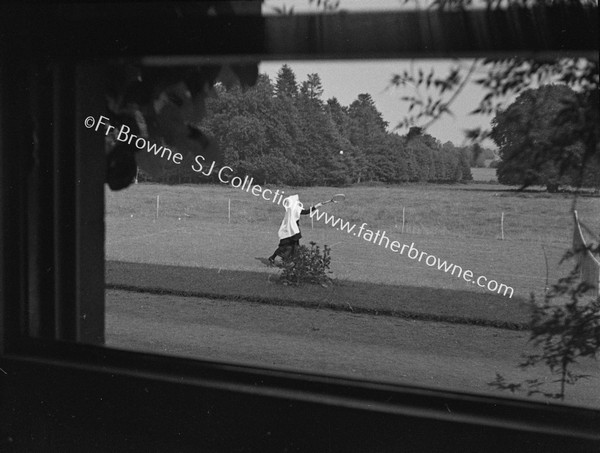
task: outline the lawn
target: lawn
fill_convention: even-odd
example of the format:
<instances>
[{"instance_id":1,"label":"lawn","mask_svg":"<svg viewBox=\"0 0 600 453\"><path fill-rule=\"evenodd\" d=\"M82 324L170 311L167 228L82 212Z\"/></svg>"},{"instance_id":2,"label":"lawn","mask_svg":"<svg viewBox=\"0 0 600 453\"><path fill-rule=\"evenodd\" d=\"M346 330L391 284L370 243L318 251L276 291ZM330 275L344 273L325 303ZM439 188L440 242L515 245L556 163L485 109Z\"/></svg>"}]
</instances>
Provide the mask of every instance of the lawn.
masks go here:
<instances>
[{"instance_id":1,"label":"lawn","mask_svg":"<svg viewBox=\"0 0 600 453\"><path fill-rule=\"evenodd\" d=\"M283 188L286 194L298 193L308 203L328 198L333 193L344 192L347 196L347 202L327 205L327 211L351 222L368 224L367 228L385 230L388 237L416 248L514 288L513 298L491 293L465 281L366 241L307 217L302 218L303 243L314 241L332 246L332 272L339 283L332 288L313 287L289 288L275 283L278 269L266 267L265 259L277 245L277 230L283 214L283 208L245 192L221 185L189 186L171 186L140 184L121 192L106 192L108 283L114 287L133 288L210 297L243 298L281 304L300 304L424 319L444 319L470 323L497 325L512 328L522 326L528 317L522 301L532 292L541 295L546 283L546 257L550 284L568 269L556 266L572 237L572 221L569 214L571 199L563 194L549 194L534 191L519 193L498 185L421 185L332 188ZM578 201L580 216L589 225L600 224L600 202L599 198L585 197ZM501 240L500 219L504 215L504 240Z\"/></svg>"},{"instance_id":2,"label":"lawn","mask_svg":"<svg viewBox=\"0 0 600 453\"><path fill-rule=\"evenodd\" d=\"M573 224L569 211L572 201L572 194L553 194L533 190L521 192L497 184L415 185L400 186L357 186L341 188L321 187L284 188L270 187L284 191L286 195L297 193L308 204L327 199L339 191L348 195L345 203L327 205L327 211L348 221L359 223L365 222L373 229L384 229L388 232L442 237L479 238L491 241L501 238L501 219L504 212L504 234L506 241L518 240L557 245L567 244L571 239ZM120 192L107 191L107 218L133 218L153 220L156 215L156 203L159 196L159 218L196 220L203 223L239 225L262 225L276 238L276 230L282 218L283 208L241 190L222 185L193 185L171 186L148 184L138 184ZM590 226L600 224L600 198L588 196L578 199L579 217ZM326 229L331 227L315 222L314 229ZM303 222L304 230L311 222L307 217Z\"/></svg>"}]
</instances>

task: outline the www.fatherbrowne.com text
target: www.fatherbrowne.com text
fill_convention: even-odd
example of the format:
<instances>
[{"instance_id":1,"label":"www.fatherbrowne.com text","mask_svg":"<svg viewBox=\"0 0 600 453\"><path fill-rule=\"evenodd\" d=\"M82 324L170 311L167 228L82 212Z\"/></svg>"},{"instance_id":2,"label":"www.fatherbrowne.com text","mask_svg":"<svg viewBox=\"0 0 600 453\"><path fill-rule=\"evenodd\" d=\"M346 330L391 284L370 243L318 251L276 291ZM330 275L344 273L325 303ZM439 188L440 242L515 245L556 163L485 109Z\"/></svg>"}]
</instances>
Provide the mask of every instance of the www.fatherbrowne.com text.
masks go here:
<instances>
[{"instance_id":1,"label":"www.fatherbrowne.com text","mask_svg":"<svg viewBox=\"0 0 600 453\"><path fill-rule=\"evenodd\" d=\"M413 242L409 245L401 243L395 240L390 240L385 231L377 230L376 232L366 228L368 224L362 223L356 232L356 225L315 209L309 214L313 219L315 218L320 222L323 218L324 223L366 241L383 247L401 255L405 253L411 259L423 262L428 266L443 271L459 278L463 278L466 282L474 284L489 291L504 295L512 298L514 292L513 288L497 281L488 279L486 276L481 275L476 278L471 270L467 269L465 270L460 266L450 263L424 251L420 251L415 247Z\"/></svg>"}]
</instances>

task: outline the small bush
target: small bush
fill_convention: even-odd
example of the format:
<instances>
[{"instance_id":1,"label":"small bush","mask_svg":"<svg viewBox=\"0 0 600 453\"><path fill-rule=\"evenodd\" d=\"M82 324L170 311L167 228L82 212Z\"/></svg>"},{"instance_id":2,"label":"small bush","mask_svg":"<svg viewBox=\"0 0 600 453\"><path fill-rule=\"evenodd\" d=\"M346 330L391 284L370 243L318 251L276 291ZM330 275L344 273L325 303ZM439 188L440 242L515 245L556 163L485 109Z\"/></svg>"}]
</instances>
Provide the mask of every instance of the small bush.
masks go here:
<instances>
[{"instance_id":1,"label":"small bush","mask_svg":"<svg viewBox=\"0 0 600 453\"><path fill-rule=\"evenodd\" d=\"M320 248L316 243L311 241L310 244L310 249L303 245L297 248L295 255L289 260L285 262L281 277L282 283L298 286L304 283L319 284L325 286L333 281L328 274L331 274L330 267L330 248L325 244L322 254Z\"/></svg>"}]
</instances>

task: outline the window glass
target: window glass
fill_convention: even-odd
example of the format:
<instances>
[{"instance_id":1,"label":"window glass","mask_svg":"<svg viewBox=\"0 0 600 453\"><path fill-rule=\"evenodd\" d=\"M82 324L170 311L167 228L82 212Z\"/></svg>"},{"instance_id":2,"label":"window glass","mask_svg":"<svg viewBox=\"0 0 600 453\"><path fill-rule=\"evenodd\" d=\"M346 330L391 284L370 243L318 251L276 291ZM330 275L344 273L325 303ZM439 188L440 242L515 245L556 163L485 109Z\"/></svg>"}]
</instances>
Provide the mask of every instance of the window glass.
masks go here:
<instances>
[{"instance_id":1,"label":"window glass","mask_svg":"<svg viewBox=\"0 0 600 453\"><path fill-rule=\"evenodd\" d=\"M584 357L569 365L562 388L560 370L552 372L543 360L551 355L530 341L531 296L540 307L556 282L573 270L574 259L558 264L573 244L597 245L600 220L599 186L596 155L588 163L577 195L577 162L563 172L550 158L560 145L582 161L586 146L570 134L574 121L558 132L555 120L568 101L585 108L584 85L565 86L556 76L528 81L521 91L491 101L503 103L499 110L471 116L491 89L475 81L488 78L490 66L474 60L273 61L260 63L258 79L228 68L203 73L200 88L190 80L162 86L143 108L134 102L123 103L88 133L106 133L107 149L134 154L139 166L122 179L115 173L115 190L106 187L106 345L113 347L422 386L520 397L599 408L599 362ZM598 284L598 257L590 253L582 258L585 282ZM576 304L585 333L590 325L581 320L594 299L592 288ZM467 130L492 130L492 138L470 141ZM550 307L568 303L567 295L548 298ZM537 353L543 356L537 366L518 367ZM571 384L573 376L589 375Z\"/></svg>"}]
</instances>

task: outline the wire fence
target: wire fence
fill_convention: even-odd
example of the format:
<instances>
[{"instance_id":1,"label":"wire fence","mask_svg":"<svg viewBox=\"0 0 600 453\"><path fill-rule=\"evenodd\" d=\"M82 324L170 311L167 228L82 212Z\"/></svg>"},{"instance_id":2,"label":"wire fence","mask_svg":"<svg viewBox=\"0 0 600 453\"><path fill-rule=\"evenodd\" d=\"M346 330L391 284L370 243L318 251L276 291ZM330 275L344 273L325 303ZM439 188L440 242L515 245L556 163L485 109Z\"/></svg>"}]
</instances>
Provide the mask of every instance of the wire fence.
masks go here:
<instances>
[{"instance_id":1,"label":"wire fence","mask_svg":"<svg viewBox=\"0 0 600 453\"><path fill-rule=\"evenodd\" d=\"M425 200L405 204L389 200L376 200L370 203L354 202L330 204L323 208L328 214L352 225L366 223L371 230L379 229L397 235L413 235L452 238L478 238L503 241L530 241L546 243L569 243L572 237L573 221L568 212L568 202L561 207L552 204L553 199L527 200L523 203L489 198L489 202L462 200ZM132 197L111 195L107 200L106 216L145 218L149 220L170 219L177 222L191 221L209 224L250 225L263 225L270 230L277 230L284 214L282 205L243 193L223 192L198 197L181 195L180 191L167 191L163 190ZM582 210L580 215L587 225L600 225L600 199L588 200L588 209ZM319 229L333 227L307 216L301 219L302 228Z\"/></svg>"}]
</instances>

